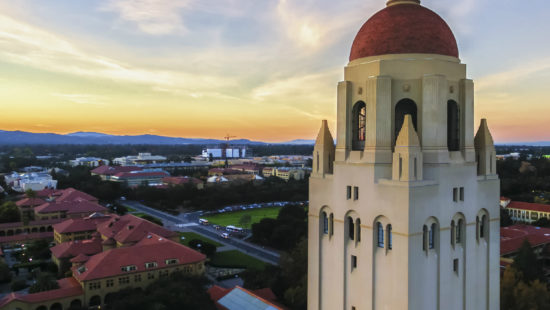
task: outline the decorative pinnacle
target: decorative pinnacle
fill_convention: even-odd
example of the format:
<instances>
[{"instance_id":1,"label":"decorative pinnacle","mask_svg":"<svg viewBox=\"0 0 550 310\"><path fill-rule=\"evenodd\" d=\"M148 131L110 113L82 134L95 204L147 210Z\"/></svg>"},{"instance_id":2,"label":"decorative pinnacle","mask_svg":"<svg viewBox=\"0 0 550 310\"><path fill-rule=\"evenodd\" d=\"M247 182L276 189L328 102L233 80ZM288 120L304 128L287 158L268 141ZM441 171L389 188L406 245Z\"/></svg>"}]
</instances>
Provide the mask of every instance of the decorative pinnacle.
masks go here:
<instances>
[{"instance_id":1,"label":"decorative pinnacle","mask_svg":"<svg viewBox=\"0 0 550 310\"><path fill-rule=\"evenodd\" d=\"M415 4L420 5L420 0L388 0L387 2L387 6L390 6L400 4Z\"/></svg>"}]
</instances>

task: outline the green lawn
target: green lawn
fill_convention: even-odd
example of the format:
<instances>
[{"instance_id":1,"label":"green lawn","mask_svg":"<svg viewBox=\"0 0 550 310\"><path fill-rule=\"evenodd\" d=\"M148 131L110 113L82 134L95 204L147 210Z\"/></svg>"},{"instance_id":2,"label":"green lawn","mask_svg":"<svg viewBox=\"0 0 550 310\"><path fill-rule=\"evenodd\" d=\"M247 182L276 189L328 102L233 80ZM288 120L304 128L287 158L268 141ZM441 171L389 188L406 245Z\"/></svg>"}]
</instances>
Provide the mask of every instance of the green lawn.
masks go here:
<instances>
[{"instance_id":1,"label":"green lawn","mask_svg":"<svg viewBox=\"0 0 550 310\"><path fill-rule=\"evenodd\" d=\"M210 259L210 264L217 267L228 267L226 268L237 267L248 268L258 270L263 270L267 264L264 262L253 257L243 253L237 250L232 250L230 251L218 252Z\"/></svg>"},{"instance_id":2,"label":"green lawn","mask_svg":"<svg viewBox=\"0 0 550 310\"><path fill-rule=\"evenodd\" d=\"M281 207L271 207L269 208L262 208L223 213L205 217L210 223L210 224L214 224L224 226L232 225L244 228L251 228L251 225L258 222L264 218L276 218L281 210ZM246 214L250 214L251 218L251 222L247 225L243 225L239 224L240 218Z\"/></svg>"},{"instance_id":3,"label":"green lawn","mask_svg":"<svg viewBox=\"0 0 550 310\"><path fill-rule=\"evenodd\" d=\"M181 232L179 233L180 237L180 243L187 246L189 245L189 241L196 239L213 244L217 247L220 247L224 245L220 243L208 238L204 237L203 236L193 232ZM182 241L181 237L185 237L184 241L183 239Z\"/></svg>"}]
</instances>

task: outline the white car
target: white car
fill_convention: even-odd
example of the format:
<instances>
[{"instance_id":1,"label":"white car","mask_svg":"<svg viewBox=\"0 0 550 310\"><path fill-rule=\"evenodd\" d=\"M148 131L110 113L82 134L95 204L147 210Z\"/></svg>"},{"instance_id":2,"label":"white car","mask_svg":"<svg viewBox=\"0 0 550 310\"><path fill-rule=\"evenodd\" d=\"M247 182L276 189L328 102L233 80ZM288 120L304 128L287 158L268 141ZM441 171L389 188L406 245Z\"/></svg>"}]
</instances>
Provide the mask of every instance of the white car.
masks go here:
<instances>
[{"instance_id":1,"label":"white car","mask_svg":"<svg viewBox=\"0 0 550 310\"><path fill-rule=\"evenodd\" d=\"M220 237L225 239L229 239L229 236L231 236L227 233L222 233L220 236Z\"/></svg>"}]
</instances>

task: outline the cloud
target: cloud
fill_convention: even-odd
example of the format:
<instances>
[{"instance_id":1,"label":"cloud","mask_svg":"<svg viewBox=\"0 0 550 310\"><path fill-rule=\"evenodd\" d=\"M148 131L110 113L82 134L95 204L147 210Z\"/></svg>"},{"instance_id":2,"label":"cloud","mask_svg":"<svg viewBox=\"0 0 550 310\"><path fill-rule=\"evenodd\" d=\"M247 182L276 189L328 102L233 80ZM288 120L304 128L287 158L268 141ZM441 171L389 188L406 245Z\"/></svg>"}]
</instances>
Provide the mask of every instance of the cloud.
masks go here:
<instances>
[{"instance_id":1,"label":"cloud","mask_svg":"<svg viewBox=\"0 0 550 310\"><path fill-rule=\"evenodd\" d=\"M104 105L106 100L106 98L101 96L89 94L71 94L57 93L53 93L50 95L61 98L70 102L87 105Z\"/></svg>"},{"instance_id":2,"label":"cloud","mask_svg":"<svg viewBox=\"0 0 550 310\"><path fill-rule=\"evenodd\" d=\"M154 35L182 34L187 32L182 15L182 10L189 7L192 0L109 0L106 5L101 7L102 10L117 13L122 20L135 23L140 30L147 34Z\"/></svg>"},{"instance_id":3,"label":"cloud","mask_svg":"<svg viewBox=\"0 0 550 310\"><path fill-rule=\"evenodd\" d=\"M476 91L480 92L492 89L506 87L515 82L528 78L537 73L550 70L550 57L539 59L526 63L524 63L520 66L508 70L478 78L476 82Z\"/></svg>"}]
</instances>

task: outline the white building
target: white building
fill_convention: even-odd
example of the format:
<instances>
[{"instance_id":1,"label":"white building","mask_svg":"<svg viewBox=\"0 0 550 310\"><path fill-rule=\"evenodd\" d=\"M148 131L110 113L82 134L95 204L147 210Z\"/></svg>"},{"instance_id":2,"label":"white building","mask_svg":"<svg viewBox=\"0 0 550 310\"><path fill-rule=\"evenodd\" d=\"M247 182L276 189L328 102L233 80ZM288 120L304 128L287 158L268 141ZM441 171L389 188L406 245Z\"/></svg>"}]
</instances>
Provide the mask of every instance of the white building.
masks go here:
<instances>
[{"instance_id":1,"label":"white building","mask_svg":"<svg viewBox=\"0 0 550 310\"><path fill-rule=\"evenodd\" d=\"M124 166L143 165L148 164L153 164L165 162L167 159L166 157L157 155L153 155L150 153L138 153L138 156L130 156L115 158L112 163L119 165Z\"/></svg>"},{"instance_id":2,"label":"white building","mask_svg":"<svg viewBox=\"0 0 550 310\"><path fill-rule=\"evenodd\" d=\"M226 153L226 158L242 158L246 157L246 149L247 148L244 147L240 148L229 148L225 149ZM202 151L202 155L200 155L204 158L210 158L211 155L214 158L222 158L223 153L223 149L221 148L207 148Z\"/></svg>"},{"instance_id":3,"label":"white building","mask_svg":"<svg viewBox=\"0 0 550 310\"><path fill-rule=\"evenodd\" d=\"M109 160L95 157L79 157L74 160L70 160L69 162L70 166L74 167L78 166L97 167L101 165L109 165Z\"/></svg>"},{"instance_id":4,"label":"white building","mask_svg":"<svg viewBox=\"0 0 550 310\"><path fill-rule=\"evenodd\" d=\"M351 50L350 61L344 69L344 80L337 85L337 101L336 148L326 120L322 125L314 148L312 173L310 180L308 279L308 309L336 310L399 309L424 310L439 309L452 310L499 309L499 187L494 146L486 121L482 121L474 139L474 82L466 77L466 65L460 62L456 41L447 24L435 13L421 6L418 0L390 0L387 7L376 14L364 24L356 37Z\"/></svg>"},{"instance_id":5,"label":"white building","mask_svg":"<svg viewBox=\"0 0 550 310\"><path fill-rule=\"evenodd\" d=\"M52 176L48 172L43 172L21 173L13 172L13 173L5 175L4 178L7 185L11 187L15 191L20 192L24 192L30 189L34 191L38 191L42 190L46 188L56 189L57 184L57 180L53 180Z\"/></svg>"}]
</instances>

